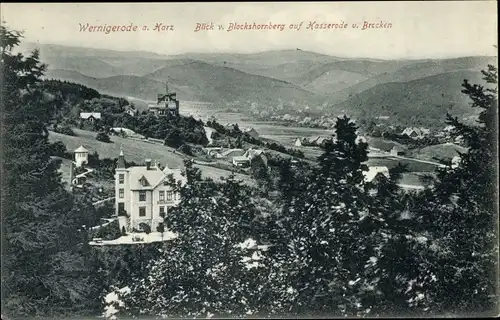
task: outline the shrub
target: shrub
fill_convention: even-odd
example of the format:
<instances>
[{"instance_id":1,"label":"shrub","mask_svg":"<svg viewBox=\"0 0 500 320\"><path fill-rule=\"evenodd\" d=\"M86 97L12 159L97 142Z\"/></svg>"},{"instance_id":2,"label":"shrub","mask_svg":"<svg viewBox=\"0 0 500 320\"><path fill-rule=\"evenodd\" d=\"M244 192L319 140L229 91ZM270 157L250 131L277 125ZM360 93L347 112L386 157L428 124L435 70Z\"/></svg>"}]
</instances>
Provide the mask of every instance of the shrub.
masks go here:
<instances>
[{"instance_id":1,"label":"shrub","mask_svg":"<svg viewBox=\"0 0 500 320\"><path fill-rule=\"evenodd\" d=\"M186 144L184 144L179 147L179 151L180 151L185 154L188 155L192 156L193 155L192 150L190 146Z\"/></svg>"},{"instance_id":2,"label":"shrub","mask_svg":"<svg viewBox=\"0 0 500 320\"><path fill-rule=\"evenodd\" d=\"M107 143L111 142L109 135L108 135L104 132L100 132L96 135L96 139L99 141L105 142Z\"/></svg>"},{"instance_id":3,"label":"shrub","mask_svg":"<svg viewBox=\"0 0 500 320\"><path fill-rule=\"evenodd\" d=\"M69 126L65 125L54 125L54 131L58 133L67 135L72 136L76 136L76 135L73 130Z\"/></svg>"}]
</instances>

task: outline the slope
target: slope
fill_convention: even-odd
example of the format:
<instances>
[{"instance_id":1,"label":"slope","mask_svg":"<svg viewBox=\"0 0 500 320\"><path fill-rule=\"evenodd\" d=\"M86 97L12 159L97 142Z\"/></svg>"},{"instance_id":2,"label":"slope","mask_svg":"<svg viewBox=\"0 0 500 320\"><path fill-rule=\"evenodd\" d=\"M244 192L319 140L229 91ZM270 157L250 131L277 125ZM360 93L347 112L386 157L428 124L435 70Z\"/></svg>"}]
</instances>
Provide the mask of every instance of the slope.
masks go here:
<instances>
[{"instance_id":1,"label":"slope","mask_svg":"<svg viewBox=\"0 0 500 320\"><path fill-rule=\"evenodd\" d=\"M304 90L293 84L283 81L271 78L245 73L235 69L222 66L216 66L200 61L193 61L180 65L163 68L145 76L150 79L175 84L182 89L194 91L203 101L216 102L228 101L253 102L265 104L269 103L274 104L280 101L294 101L297 103L309 103L320 100L321 98L308 91Z\"/></svg>"},{"instance_id":2,"label":"slope","mask_svg":"<svg viewBox=\"0 0 500 320\"><path fill-rule=\"evenodd\" d=\"M346 100L350 97L360 93L377 85L392 82L406 82L440 74L456 71L478 71L485 68L489 64L496 64L497 57L488 57L476 56L474 57L467 57L448 59L418 61L404 66L392 72L388 70L339 92L336 92L335 97L338 101Z\"/></svg>"},{"instance_id":3,"label":"slope","mask_svg":"<svg viewBox=\"0 0 500 320\"><path fill-rule=\"evenodd\" d=\"M332 107L330 112L345 112L360 115L369 119L381 115L386 115L404 124L410 124L417 125L421 122L436 121L442 122L447 111L456 114L463 114L471 112L468 99L461 91L461 85L464 79L468 79L472 82L481 82L481 73L469 71L455 71L406 82L395 82L380 84L362 92L347 100Z\"/></svg>"}]
</instances>

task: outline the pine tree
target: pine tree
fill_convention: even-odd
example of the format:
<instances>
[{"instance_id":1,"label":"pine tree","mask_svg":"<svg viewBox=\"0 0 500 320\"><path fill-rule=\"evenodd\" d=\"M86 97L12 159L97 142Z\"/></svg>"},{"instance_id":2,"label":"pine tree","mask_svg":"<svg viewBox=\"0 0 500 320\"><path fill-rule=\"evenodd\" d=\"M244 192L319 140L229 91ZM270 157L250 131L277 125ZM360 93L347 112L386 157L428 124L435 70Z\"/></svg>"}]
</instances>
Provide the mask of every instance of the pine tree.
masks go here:
<instances>
[{"instance_id":1,"label":"pine tree","mask_svg":"<svg viewBox=\"0 0 500 320\"><path fill-rule=\"evenodd\" d=\"M323 316L328 315L332 316L356 314L359 302L351 299L355 294L355 288L349 288L350 283L357 284L365 262L364 256L360 258L359 245L357 239L359 226L358 221L364 212L364 180L363 171L365 167L363 162L367 160L366 143L357 142L356 126L348 117L337 119L336 128L337 141L326 143L323 154L319 158L319 166L310 174L299 180L282 178L280 183L283 194L281 198L286 199L282 216L277 224L282 228L277 247L273 249L277 261L276 274L280 268L285 275L281 280L281 287L287 288L281 294L282 305L287 313L293 315ZM284 173L291 171L289 167L283 167Z\"/></svg>"},{"instance_id":2,"label":"pine tree","mask_svg":"<svg viewBox=\"0 0 500 320\"><path fill-rule=\"evenodd\" d=\"M426 272L434 275L437 279L431 282L427 279L422 279L419 284L426 294L424 299L420 299L418 307L432 313L488 315L498 314L498 244L495 239L498 232L495 221L497 209L494 199L498 199L498 192L496 188L498 181L496 164L498 152L495 142L498 136L497 125L497 69L490 65L487 71L482 72L488 87L470 84L465 79L462 92L472 100L472 107L480 110L477 125L466 125L449 115L446 123L455 126L454 136L463 136L469 152L460 155L461 159L459 166L440 169L432 192L428 192L418 198L418 208L422 224L429 227L432 231L428 246L431 250L424 256Z\"/></svg>"},{"instance_id":3,"label":"pine tree","mask_svg":"<svg viewBox=\"0 0 500 320\"><path fill-rule=\"evenodd\" d=\"M20 43L21 33L0 26L0 42L2 46L1 68L3 72L1 87L2 93L1 134L3 142L2 153L2 237L2 306L6 315L23 317L52 316L71 313L82 312L88 307L89 275L78 244L83 240L77 229L81 226L81 218L75 210L74 199L64 188L57 170L57 164L50 158L53 148L49 142L46 126L51 115L51 105L43 91L39 89L39 83L46 67L40 63L38 50L29 55L15 54L11 51Z\"/></svg>"}]
</instances>

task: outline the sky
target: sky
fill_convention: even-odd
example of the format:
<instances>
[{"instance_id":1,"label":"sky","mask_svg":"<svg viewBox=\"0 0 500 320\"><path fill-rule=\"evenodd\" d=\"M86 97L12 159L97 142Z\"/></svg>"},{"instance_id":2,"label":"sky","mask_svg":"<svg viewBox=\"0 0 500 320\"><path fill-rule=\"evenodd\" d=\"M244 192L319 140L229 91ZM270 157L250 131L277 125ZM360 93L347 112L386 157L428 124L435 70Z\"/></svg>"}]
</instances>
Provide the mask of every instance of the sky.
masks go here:
<instances>
[{"instance_id":1,"label":"sky","mask_svg":"<svg viewBox=\"0 0 500 320\"><path fill-rule=\"evenodd\" d=\"M170 55L191 52L213 52L246 53L299 48L304 50L344 57L367 57L383 59L438 58L478 55L497 55L497 1L480 1L339 2L211 3L0 3L1 20L11 29L24 31L25 41L126 51L131 50L146 51ZM109 33L82 31L81 25L93 26L137 26L136 31L113 32ZM259 24L283 25L284 29L258 30L228 30L230 23L254 25ZM307 29L311 22L342 25L347 28L319 29ZM215 30L194 32L198 23L213 23ZM154 30L157 23L167 26L162 30ZM379 28L369 28L362 30L365 22ZM220 24L224 30L217 29Z\"/></svg>"}]
</instances>

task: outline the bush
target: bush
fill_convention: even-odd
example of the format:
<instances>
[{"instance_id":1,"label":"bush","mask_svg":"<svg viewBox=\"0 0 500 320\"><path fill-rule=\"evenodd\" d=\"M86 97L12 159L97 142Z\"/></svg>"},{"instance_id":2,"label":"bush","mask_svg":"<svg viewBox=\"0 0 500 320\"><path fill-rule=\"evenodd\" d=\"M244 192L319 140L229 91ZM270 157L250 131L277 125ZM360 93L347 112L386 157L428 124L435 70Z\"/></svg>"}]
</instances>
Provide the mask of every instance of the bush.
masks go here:
<instances>
[{"instance_id":1,"label":"bush","mask_svg":"<svg viewBox=\"0 0 500 320\"><path fill-rule=\"evenodd\" d=\"M52 155L57 156L64 158L65 158L69 155L68 154L66 147L62 141L58 141L51 144L52 148Z\"/></svg>"},{"instance_id":2,"label":"bush","mask_svg":"<svg viewBox=\"0 0 500 320\"><path fill-rule=\"evenodd\" d=\"M108 135L104 132L100 132L96 135L96 139L99 141L105 142L107 143L111 142L109 135Z\"/></svg>"},{"instance_id":3,"label":"bush","mask_svg":"<svg viewBox=\"0 0 500 320\"><path fill-rule=\"evenodd\" d=\"M192 156L193 154L192 149L189 145L185 144L184 144L179 147L179 151L180 151L185 154L188 155Z\"/></svg>"},{"instance_id":4,"label":"bush","mask_svg":"<svg viewBox=\"0 0 500 320\"><path fill-rule=\"evenodd\" d=\"M73 130L69 126L65 125L54 125L54 131L58 133L72 136L76 136L76 135Z\"/></svg>"}]
</instances>

